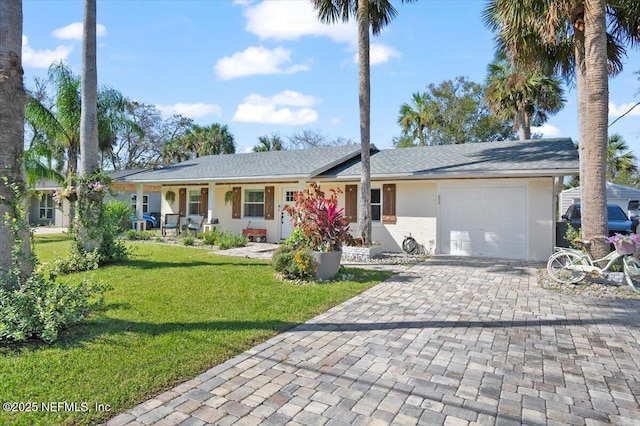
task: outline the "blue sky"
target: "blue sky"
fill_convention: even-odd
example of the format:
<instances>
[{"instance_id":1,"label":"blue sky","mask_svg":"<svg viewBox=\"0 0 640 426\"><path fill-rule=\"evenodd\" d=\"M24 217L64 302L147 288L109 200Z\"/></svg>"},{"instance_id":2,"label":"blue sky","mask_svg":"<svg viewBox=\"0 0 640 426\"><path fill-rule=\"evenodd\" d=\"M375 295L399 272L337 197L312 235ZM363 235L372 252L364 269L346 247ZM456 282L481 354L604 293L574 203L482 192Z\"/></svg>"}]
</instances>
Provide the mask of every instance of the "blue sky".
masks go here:
<instances>
[{"instance_id":1,"label":"blue sky","mask_svg":"<svg viewBox=\"0 0 640 426\"><path fill-rule=\"evenodd\" d=\"M247 1L243 0L174 1L98 0L98 84L115 88L131 99L155 105L165 113L178 112L204 125L216 122L229 125L241 153L253 147L261 135L278 133L283 137L304 129L313 129L331 138L344 137L359 142L357 39L355 23L328 25L319 24L311 6L304 0ZM425 90L428 84L465 76L476 82L485 81L487 64L494 58L492 36L480 20L484 0L421 0L410 4L395 3L399 14L380 36L371 39L372 126L370 139L378 148L389 148L393 137L401 133L396 121L401 104L410 101L412 93ZM81 29L83 2L79 0L52 1L24 0L23 59L26 87L33 87L33 77L44 77L51 61L65 59L78 75L81 68ZM640 67L640 53L632 50L627 58L624 73L610 80L610 122L640 99L640 81L635 73ZM570 137L577 141L576 93L571 89L566 92L567 106L540 130L547 137ZM609 129L622 135L640 158L640 106Z\"/></svg>"}]
</instances>

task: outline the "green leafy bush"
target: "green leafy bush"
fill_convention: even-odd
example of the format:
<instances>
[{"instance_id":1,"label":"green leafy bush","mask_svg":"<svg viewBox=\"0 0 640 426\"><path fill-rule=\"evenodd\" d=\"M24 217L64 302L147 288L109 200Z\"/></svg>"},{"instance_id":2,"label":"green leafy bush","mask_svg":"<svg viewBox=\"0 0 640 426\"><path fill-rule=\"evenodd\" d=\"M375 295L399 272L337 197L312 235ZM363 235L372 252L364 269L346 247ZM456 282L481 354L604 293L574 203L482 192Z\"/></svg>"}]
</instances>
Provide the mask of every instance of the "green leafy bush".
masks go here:
<instances>
[{"instance_id":1,"label":"green leafy bush","mask_svg":"<svg viewBox=\"0 0 640 426\"><path fill-rule=\"evenodd\" d=\"M133 214L133 210L130 205L125 202L119 201L110 201L104 204L104 220L112 226L116 228L118 234L119 234L131 229L131 217Z\"/></svg>"},{"instance_id":2,"label":"green leafy bush","mask_svg":"<svg viewBox=\"0 0 640 426\"><path fill-rule=\"evenodd\" d=\"M218 248L222 250L225 250L236 247L244 247L248 244L248 240L247 236L243 235L235 234L228 229L220 234L217 244Z\"/></svg>"},{"instance_id":3,"label":"green leafy bush","mask_svg":"<svg viewBox=\"0 0 640 426\"><path fill-rule=\"evenodd\" d=\"M297 248L293 245L285 243L279 246L275 251L272 257L272 265L274 269L288 279L295 279L310 280L315 278L315 267L310 250L304 246Z\"/></svg>"},{"instance_id":4,"label":"green leafy bush","mask_svg":"<svg viewBox=\"0 0 640 426\"><path fill-rule=\"evenodd\" d=\"M218 241L220 237L220 232L217 227L216 227L212 229L212 230L204 232L201 234L203 242L203 244L208 245L217 245Z\"/></svg>"},{"instance_id":5,"label":"green leafy bush","mask_svg":"<svg viewBox=\"0 0 640 426\"><path fill-rule=\"evenodd\" d=\"M151 240L155 235L153 232L149 231L142 231L130 230L132 229L125 231L125 237L129 240Z\"/></svg>"},{"instance_id":6,"label":"green leafy bush","mask_svg":"<svg viewBox=\"0 0 640 426\"><path fill-rule=\"evenodd\" d=\"M10 291L4 283L0 283L0 341L13 341L18 342L33 338L38 338L50 343L56 340L60 329L68 325L79 322L91 311L103 305L103 295L110 288L84 280L75 286L55 282L55 277L46 278L41 274L36 273L24 281L23 285Z\"/></svg>"},{"instance_id":7,"label":"green leafy bush","mask_svg":"<svg viewBox=\"0 0 640 426\"><path fill-rule=\"evenodd\" d=\"M193 246L195 242L195 238L189 234L182 239L183 244L186 246Z\"/></svg>"}]
</instances>

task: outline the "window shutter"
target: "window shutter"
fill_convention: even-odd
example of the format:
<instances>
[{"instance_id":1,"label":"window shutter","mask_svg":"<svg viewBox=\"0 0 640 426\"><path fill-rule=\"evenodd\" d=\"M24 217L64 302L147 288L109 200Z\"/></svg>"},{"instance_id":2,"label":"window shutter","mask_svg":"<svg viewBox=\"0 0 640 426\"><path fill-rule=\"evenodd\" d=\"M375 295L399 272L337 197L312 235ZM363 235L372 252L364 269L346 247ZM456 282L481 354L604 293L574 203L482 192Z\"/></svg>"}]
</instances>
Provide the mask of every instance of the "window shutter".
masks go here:
<instances>
[{"instance_id":1,"label":"window shutter","mask_svg":"<svg viewBox=\"0 0 640 426\"><path fill-rule=\"evenodd\" d=\"M241 187L233 187L233 191L234 197L232 205L232 218L235 219L240 219L241 217Z\"/></svg>"},{"instance_id":2,"label":"window shutter","mask_svg":"<svg viewBox=\"0 0 640 426\"><path fill-rule=\"evenodd\" d=\"M179 191L179 204L178 202L179 210L179 214L183 216L186 216L187 210L186 211L187 195L187 189L185 188L180 188Z\"/></svg>"},{"instance_id":3,"label":"window shutter","mask_svg":"<svg viewBox=\"0 0 640 426\"><path fill-rule=\"evenodd\" d=\"M348 218L349 222L357 222L357 199L358 201L357 185L345 185L345 216Z\"/></svg>"},{"instance_id":4,"label":"window shutter","mask_svg":"<svg viewBox=\"0 0 640 426\"><path fill-rule=\"evenodd\" d=\"M199 213L202 215L207 215L208 211L208 192L209 192L207 187L202 187L200 193L200 202Z\"/></svg>"},{"instance_id":5,"label":"window shutter","mask_svg":"<svg viewBox=\"0 0 640 426\"><path fill-rule=\"evenodd\" d=\"M274 186L265 186L265 196L264 219L266 220L274 220Z\"/></svg>"},{"instance_id":6,"label":"window shutter","mask_svg":"<svg viewBox=\"0 0 640 426\"><path fill-rule=\"evenodd\" d=\"M396 215L396 184L383 184L383 209L382 222L385 224L394 224L397 222Z\"/></svg>"}]
</instances>

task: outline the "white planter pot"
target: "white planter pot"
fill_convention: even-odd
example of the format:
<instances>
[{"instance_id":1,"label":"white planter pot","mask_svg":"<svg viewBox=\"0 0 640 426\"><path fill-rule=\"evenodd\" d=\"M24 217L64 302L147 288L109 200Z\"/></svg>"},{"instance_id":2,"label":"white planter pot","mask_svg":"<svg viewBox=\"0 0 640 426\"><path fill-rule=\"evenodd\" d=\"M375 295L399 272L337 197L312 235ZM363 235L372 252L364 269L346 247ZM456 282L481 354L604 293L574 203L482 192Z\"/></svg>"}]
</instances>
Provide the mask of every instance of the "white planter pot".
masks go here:
<instances>
[{"instance_id":1,"label":"white planter pot","mask_svg":"<svg viewBox=\"0 0 640 426\"><path fill-rule=\"evenodd\" d=\"M325 252L321 252L313 251L312 254L316 268L316 278L321 281L326 281L334 279L337 275L339 270L342 253L341 251Z\"/></svg>"}]
</instances>

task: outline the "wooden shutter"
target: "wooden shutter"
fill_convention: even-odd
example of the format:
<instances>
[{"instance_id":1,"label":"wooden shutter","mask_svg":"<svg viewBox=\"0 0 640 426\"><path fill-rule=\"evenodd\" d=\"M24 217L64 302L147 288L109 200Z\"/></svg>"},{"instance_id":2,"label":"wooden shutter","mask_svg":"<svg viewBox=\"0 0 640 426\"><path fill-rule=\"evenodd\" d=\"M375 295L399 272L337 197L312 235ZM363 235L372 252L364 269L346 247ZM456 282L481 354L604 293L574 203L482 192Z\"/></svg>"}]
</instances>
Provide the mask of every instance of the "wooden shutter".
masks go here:
<instances>
[{"instance_id":1,"label":"wooden shutter","mask_svg":"<svg viewBox=\"0 0 640 426\"><path fill-rule=\"evenodd\" d=\"M202 187L200 193L200 204L199 211L200 215L207 215L208 211L208 192L209 192L207 187Z\"/></svg>"},{"instance_id":2,"label":"wooden shutter","mask_svg":"<svg viewBox=\"0 0 640 426\"><path fill-rule=\"evenodd\" d=\"M264 220L274 220L274 186L268 186L264 188L265 193Z\"/></svg>"},{"instance_id":3,"label":"wooden shutter","mask_svg":"<svg viewBox=\"0 0 640 426\"><path fill-rule=\"evenodd\" d=\"M232 218L235 219L240 219L241 217L241 187L233 187L233 191L234 197L232 205Z\"/></svg>"},{"instance_id":4,"label":"wooden shutter","mask_svg":"<svg viewBox=\"0 0 640 426\"><path fill-rule=\"evenodd\" d=\"M382 208L383 208L382 220L383 224L395 224L397 220L396 217L396 184L383 184L383 198L382 200L383 204Z\"/></svg>"},{"instance_id":5,"label":"wooden shutter","mask_svg":"<svg viewBox=\"0 0 640 426\"><path fill-rule=\"evenodd\" d=\"M187 203L187 189L185 188L180 188L179 191L179 201L178 205L180 215L185 216L187 215L187 209L186 211Z\"/></svg>"},{"instance_id":6,"label":"wooden shutter","mask_svg":"<svg viewBox=\"0 0 640 426\"><path fill-rule=\"evenodd\" d=\"M357 208L358 200L357 185L345 185L345 216L348 218L349 222L357 222Z\"/></svg>"}]
</instances>

